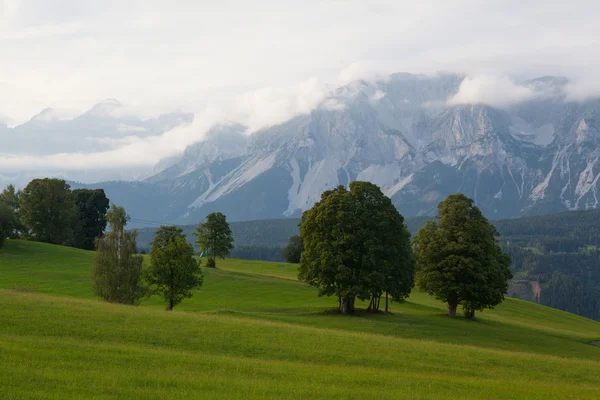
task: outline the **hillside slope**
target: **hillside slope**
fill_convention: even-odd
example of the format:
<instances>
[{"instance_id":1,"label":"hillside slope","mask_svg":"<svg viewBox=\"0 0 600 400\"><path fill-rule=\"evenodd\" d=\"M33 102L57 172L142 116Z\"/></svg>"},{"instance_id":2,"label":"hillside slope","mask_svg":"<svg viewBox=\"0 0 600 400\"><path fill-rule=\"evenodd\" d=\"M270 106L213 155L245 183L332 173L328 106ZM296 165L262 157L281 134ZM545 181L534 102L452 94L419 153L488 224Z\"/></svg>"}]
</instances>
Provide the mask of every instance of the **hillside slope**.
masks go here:
<instances>
[{"instance_id":1,"label":"hillside slope","mask_svg":"<svg viewBox=\"0 0 600 400\"><path fill-rule=\"evenodd\" d=\"M406 303L392 305L393 315L359 313L350 317L330 313L336 300L316 297L316 291L296 281L294 265L224 260L217 270L205 270L205 286L173 312L165 312L159 299L150 298L140 308L107 304L93 298L90 275L93 253L37 243L9 241L0 253L0 361L0 392L11 398L111 398L120 397L153 398L329 398L362 399L376 398L469 399L486 398L495 399L600 398L600 348L588 344L600 338L600 323L531 303L508 298L499 308L479 314L479 322L444 318L444 305L416 291Z\"/></svg>"},{"instance_id":2,"label":"hillside slope","mask_svg":"<svg viewBox=\"0 0 600 400\"><path fill-rule=\"evenodd\" d=\"M513 262L511 266L514 276L509 292L511 296L543 304L598 320L600 320L600 231L600 210L587 210L491 221L500 232L500 243L509 254ZM238 222L231 223L236 248L231 257L248 258L279 261L283 259L283 253L279 248L286 245L290 236L298 233L298 219L281 219ZM149 250L156 228L139 229L138 247ZM407 227L413 235L424 225L429 217L406 217ZM195 225L182 226L189 240L193 242ZM252 251L244 251L243 246L258 246Z\"/></svg>"}]
</instances>

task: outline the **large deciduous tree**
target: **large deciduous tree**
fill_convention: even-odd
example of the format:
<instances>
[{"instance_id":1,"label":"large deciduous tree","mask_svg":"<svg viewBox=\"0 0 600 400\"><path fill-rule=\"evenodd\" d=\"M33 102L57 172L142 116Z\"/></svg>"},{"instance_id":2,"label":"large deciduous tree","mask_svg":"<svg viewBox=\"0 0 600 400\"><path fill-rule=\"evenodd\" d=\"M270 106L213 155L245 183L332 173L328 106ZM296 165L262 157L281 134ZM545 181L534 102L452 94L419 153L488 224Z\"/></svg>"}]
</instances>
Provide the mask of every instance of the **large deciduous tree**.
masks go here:
<instances>
[{"instance_id":1,"label":"large deciduous tree","mask_svg":"<svg viewBox=\"0 0 600 400\"><path fill-rule=\"evenodd\" d=\"M64 180L44 178L46 179L33 179L22 192L19 202L19 211L26 229L24 233L27 237L37 241L61 245L73 243L73 229L77 221L76 212L69 185Z\"/></svg>"},{"instance_id":2,"label":"large deciduous tree","mask_svg":"<svg viewBox=\"0 0 600 400\"><path fill-rule=\"evenodd\" d=\"M113 205L106 216L111 230L96 240L96 253L93 274L95 293L106 301L124 304L138 304L146 291L142 283L142 266L143 260L142 256L136 254L136 231L126 231L125 227L129 218L123 208Z\"/></svg>"},{"instance_id":3,"label":"large deciduous tree","mask_svg":"<svg viewBox=\"0 0 600 400\"><path fill-rule=\"evenodd\" d=\"M512 277L509 267L510 259L501 249L497 240L498 234L494 226L490 224L472 200L462 194L453 194L439 204L436 220L428 222L417 234L414 241L415 252L419 269L417 273L417 283L420 289L447 303L449 317L455 318L458 305L462 305L470 318L475 319L475 311L493 307L502 301L508 288L508 282Z\"/></svg>"},{"instance_id":4,"label":"large deciduous tree","mask_svg":"<svg viewBox=\"0 0 600 400\"><path fill-rule=\"evenodd\" d=\"M228 255L233 248L233 236L225 215L219 212L208 214L206 222L198 224L195 234L197 238L196 242L201 252L206 252L207 260L207 266L211 268L216 268L216 257L223 258Z\"/></svg>"},{"instance_id":5,"label":"large deciduous tree","mask_svg":"<svg viewBox=\"0 0 600 400\"><path fill-rule=\"evenodd\" d=\"M410 235L407 230L403 219L390 200L376 185L366 182L352 182L348 190L342 186L324 193L319 201L309 210L304 213L300 225L300 234L304 244L299 271L299 279L317 287L319 295L336 295L339 300L339 311L343 313L353 313L355 299L370 300L369 310L378 310L382 293L390 294L395 301L402 301L409 293L414 284L415 263L410 242Z\"/></svg>"},{"instance_id":6,"label":"large deciduous tree","mask_svg":"<svg viewBox=\"0 0 600 400\"><path fill-rule=\"evenodd\" d=\"M171 310L185 298L191 297L194 290L202 286L203 278L199 263L194 258L194 250L192 245L187 242L181 228L173 226L164 226L159 228L152 243L151 258L151 265L146 274L146 279L152 287L152 292L161 296L167 304L167 310Z\"/></svg>"},{"instance_id":7,"label":"large deciduous tree","mask_svg":"<svg viewBox=\"0 0 600 400\"><path fill-rule=\"evenodd\" d=\"M107 198L103 189L97 189L93 190L87 189L77 189L72 192L79 222L76 232L74 241L75 247L90 250L94 250L94 241L103 234L107 224L106 218L109 207L109 199Z\"/></svg>"},{"instance_id":8,"label":"large deciduous tree","mask_svg":"<svg viewBox=\"0 0 600 400\"><path fill-rule=\"evenodd\" d=\"M288 244L283 251L284 257L288 263L300 263L301 255L304 247L302 238L298 235L294 235L290 237Z\"/></svg>"}]
</instances>

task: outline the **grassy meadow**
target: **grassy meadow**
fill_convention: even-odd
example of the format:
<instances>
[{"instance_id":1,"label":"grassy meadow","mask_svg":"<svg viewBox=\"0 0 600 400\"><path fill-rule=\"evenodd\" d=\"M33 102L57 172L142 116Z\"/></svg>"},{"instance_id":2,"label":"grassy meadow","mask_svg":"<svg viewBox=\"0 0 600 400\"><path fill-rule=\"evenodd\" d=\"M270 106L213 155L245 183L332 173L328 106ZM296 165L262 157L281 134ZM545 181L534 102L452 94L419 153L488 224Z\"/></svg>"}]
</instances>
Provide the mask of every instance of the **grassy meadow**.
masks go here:
<instances>
[{"instance_id":1,"label":"grassy meadow","mask_svg":"<svg viewBox=\"0 0 600 400\"><path fill-rule=\"evenodd\" d=\"M289 399L397 399L600 399L600 347L588 344L600 338L600 323L577 316L515 299L508 299L496 309L478 313L479 322L444 317L445 305L416 290L405 304L392 303L392 314L358 312L354 317L332 313L337 299L316 297L316 290L296 281L296 265L236 260L218 260L216 271L203 268L204 286L169 313L159 298L145 299L140 307L107 304L94 297L91 284L92 252L44 244L9 240L0 251L0 399L137 398L160 399L170 398L227 399L266 398Z\"/></svg>"}]
</instances>

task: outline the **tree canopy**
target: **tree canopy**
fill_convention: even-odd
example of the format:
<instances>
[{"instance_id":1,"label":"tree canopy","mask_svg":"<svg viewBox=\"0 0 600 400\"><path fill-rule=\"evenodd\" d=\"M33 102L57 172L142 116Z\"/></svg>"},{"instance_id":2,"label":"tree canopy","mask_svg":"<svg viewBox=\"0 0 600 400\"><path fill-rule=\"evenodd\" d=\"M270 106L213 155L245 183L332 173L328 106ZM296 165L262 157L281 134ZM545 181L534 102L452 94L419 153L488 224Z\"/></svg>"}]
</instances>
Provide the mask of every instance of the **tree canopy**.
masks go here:
<instances>
[{"instance_id":1,"label":"tree canopy","mask_svg":"<svg viewBox=\"0 0 600 400\"><path fill-rule=\"evenodd\" d=\"M207 266L211 268L216 268L216 257L223 258L228 255L233 248L233 239L232 232L226 219L226 216L219 212L208 214L205 222L198 224L195 234L197 238L196 242L201 252L206 252L207 260Z\"/></svg>"},{"instance_id":2,"label":"tree canopy","mask_svg":"<svg viewBox=\"0 0 600 400\"><path fill-rule=\"evenodd\" d=\"M384 195L376 185L366 182L351 182L348 190L342 186L323 193L320 201L303 214L300 226L300 234L304 244L299 271L299 279L317 287L319 295L336 295L339 300L339 310L343 313L353 313L355 299L370 300L370 310L378 310L382 293L389 293L394 300L401 301L408 295L414 284L415 263L410 242L410 235L404 223L404 219L398 212L388 197Z\"/></svg>"},{"instance_id":3,"label":"tree canopy","mask_svg":"<svg viewBox=\"0 0 600 400\"><path fill-rule=\"evenodd\" d=\"M89 250L94 250L94 241L103 234L107 224L107 212L109 208L109 199L107 198L103 189L97 189L93 190L87 189L77 189L72 192L79 222L76 232L74 243L76 247Z\"/></svg>"},{"instance_id":4,"label":"tree canopy","mask_svg":"<svg viewBox=\"0 0 600 400\"><path fill-rule=\"evenodd\" d=\"M168 311L184 299L192 296L193 290L199 288L203 282L203 276L199 264L194 258L194 250L192 245L187 242L181 228L174 226L164 226L159 228L153 241L150 255L151 265L146 274L146 278L151 287L152 293L158 294L166 301Z\"/></svg>"},{"instance_id":5,"label":"tree canopy","mask_svg":"<svg viewBox=\"0 0 600 400\"><path fill-rule=\"evenodd\" d=\"M47 243L64 245L73 242L73 228L76 222L76 212L74 202L70 190L70 186L64 180L44 178L32 180L22 192L19 202L19 212L27 229L25 235L34 240Z\"/></svg>"},{"instance_id":6,"label":"tree canopy","mask_svg":"<svg viewBox=\"0 0 600 400\"><path fill-rule=\"evenodd\" d=\"M142 266L143 260L142 256L136 254L136 231L124 231L128 217L123 207L112 206L108 213L108 222L111 230L96 240L96 253L93 274L95 293L106 301L124 304L138 304L145 293L145 289L142 283Z\"/></svg>"},{"instance_id":7,"label":"tree canopy","mask_svg":"<svg viewBox=\"0 0 600 400\"><path fill-rule=\"evenodd\" d=\"M10 206L4 202L0 201L0 247L2 247L6 238L10 237L10 236L13 231L15 222L15 218L14 213Z\"/></svg>"},{"instance_id":8,"label":"tree canopy","mask_svg":"<svg viewBox=\"0 0 600 400\"><path fill-rule=\"evenodd\" d=\"M0 203L4 203L12 212L11 224L12 228L7 236L15 239L19 237L20 233L24 230L21 220L19 210L19 204L21 193L18 189L17 191L14 185L10 184L0 194ZM5 215L5 221L8 219ZM7 215L6 211L4 212L6 216ZM7 226L5 222L5 227Z\"/></svg>"},{"instance_id":9,"label":"tree canopy","mask_svg":"<svg viewBox=\"0 0 600 400\"><path fill-rule=\"evenodd\" d=\"M436 220L427 222L425 226L419 230L414 240L415 253L419 267L417 274L417 283L420 289L447 303L449 316L455 318L457 306L461 303L470 317L474 319L474 311L492 308L503 300L508 288L508 282L512 277L509 267L511 259L501 250L497 239L498 233L469 198L461 194L453 194L439 204Z\"/></svg>"},{"instance_id":10,"label":"tree canopy","mask_svg":"<svg viewBox=\"0 0 600 400\"><path fill-rule=\"evenodd\" d=\"M288 245L283 249L285 260L289 263L299 263L301 258L302 251L304 246L302 238L298 235L294 235L290 237Z\"/></svg>"}]
</instances>

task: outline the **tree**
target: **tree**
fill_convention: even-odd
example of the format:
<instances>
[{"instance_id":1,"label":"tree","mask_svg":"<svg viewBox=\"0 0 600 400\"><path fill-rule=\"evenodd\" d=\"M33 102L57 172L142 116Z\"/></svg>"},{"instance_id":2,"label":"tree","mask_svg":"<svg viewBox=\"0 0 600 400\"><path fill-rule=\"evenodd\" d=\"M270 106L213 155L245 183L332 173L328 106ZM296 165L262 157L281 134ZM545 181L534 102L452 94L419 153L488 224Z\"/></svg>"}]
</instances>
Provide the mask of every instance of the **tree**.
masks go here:
<instances>
[{"instance_id":1,"label":"tree","mask_svg":"<svg viewBox=\"0 0 600 400\"><path fill-rule=\"evenodd\" d=\"M0 248L3 246L5 239L9 237L14 230L15 218L13 211L9 205L4 203L5 202L0 202Z\"/></svg>"},{"instance_id":2,"label":"tree","mask_svg":"<svg viewBox=\"0 0 600 400\"><path fill-rule=\"evenodd\" d=\"M382 293L389 292L394 300L401 301L408 295L414 284L415 263L410 244L410 235L407 230L403 219L391 202L376 185L366 182L352 182L347 190L342 186L324 193L319 201L309 210L304 213L300 225L300 234L304 244L299 271L299 279L318 288L318 295L337 295L339 302L339 311L343 313L353 313L355 299L370 300L370 309L377 312Z\"/></svg>"},{"instance_id":3,"label":"tree","mask_svg":"<svg viewBox=\"0 0 600 400\"><path fill-rule=\"evenodd\" d=\"M105 233L102 237L96 239L96 254L93 272L94 286L95 293L105 300L113 303L130 304L136 305L144 295L146 290L142 284L142 266L143 260L142 256L136 254L136 243L137 231L128 232L124 229L129 218L123 208L113 205L106 215L110 226L110 232Z\"/></svg>"},{"instance_id":4,"label":"tree","mask_svg":"<svg viewBox=\"0 0 600 400\"><path fill-rule=\"evenodd\" d=\"M19 200L21 195L21 191L16 190L12 184L6 187L0 194L0 203L4 203L6 205L11 209L13 214L12 223L13 228L8 237L15 239L17 239L23 230L23 226L20 222L19 209Z\"/></svg>"},{"instance_id":5,"label":"tree","mask_svg":"<svg viewBox=\"0 0 600 400\"><path fill-rule=\"evenodd\" d=\"M181 228L173 226L163 226L158 229L152 244L152 249L150 254L151 266L147 272L146 277L149 284L153 285L152 292L161 295L167 304L167 310L171 310L185 298L191 297L194 289L198 288L204 283L199 263L194 258L194 250L192 245L188 243Z\"/></svg>"},{"instance_id":6,"label":"tree","mask_svg":"<svg viewBox=\"0 0 600 400\"><path fill-rule=\"evenodd\" d=\"M420 289L447 303L449 317L455 318L457 306L462 304L470 318L475 319L475 311L493 307L502 301L508 288L508 282L512 277L509 267L511 259L501 250L497 239L498 233L482 214L478 207L474 206L472 200L462 194L453 194L438 205L438 213L435 221L429 221L417 234L414 241L417 263L420 268L417 274L417 283Z\"/></svg>"},{"instance_id":7,"label":"tree","mask_svg":"<svg viewBox=\"0 0 600 400\"><path fill-rule=\"evenodd\" d=\"M75 236L74 247L90 250L94 250L94 243L95 239L103 234L107 224L106 218L109 207L109 200L106 196L103 189L97 189L93 190L85 189L77 189L72 192L79 222Z\"/></svg>"},{"instance_id":8,"label":"tree","mask_svg":"<svg viewBox=\"0 0 600 400\"><path fill-rule=\"evenodd\" d=\"M288 245L284 249L284 257L288 263L299 263L301 258L301 254L303 250L304 245L302 239L299 235L295 235L290 237Z\"/></svg>"},{"instance_id":9,"label":"tree","mask_svg":"<svg viewBox=\"0 0 600 400\"><path fill-rule=\"evenodd\" d=\"M233 239L231 230L226 220L226 216L219 212L207 215L206 222L198 224L195 234L197 238L196 242L201 252L206 252L207 258L207 266L210 268L216 268L216 257L223 258L228 255L233 248Z\"/></svg>"},{"instance_id":10,"label":"tree","mask_svg":"<svg viewBox=\"0 0 600 400\"><path fill-rule=\"evenodd\" d=\"M26 228L25 235L29 238L37 241L61 245L70 244L73 239L73 228L76 221L76 212L69 185L64 180L44 178L32 180L22 192L19 202L19 210Z\"/></svg>"}]
</instances>

